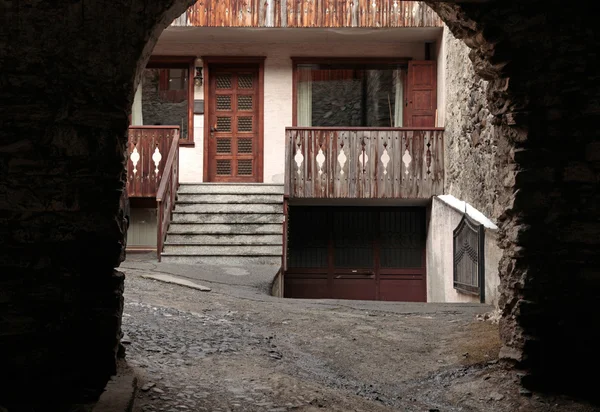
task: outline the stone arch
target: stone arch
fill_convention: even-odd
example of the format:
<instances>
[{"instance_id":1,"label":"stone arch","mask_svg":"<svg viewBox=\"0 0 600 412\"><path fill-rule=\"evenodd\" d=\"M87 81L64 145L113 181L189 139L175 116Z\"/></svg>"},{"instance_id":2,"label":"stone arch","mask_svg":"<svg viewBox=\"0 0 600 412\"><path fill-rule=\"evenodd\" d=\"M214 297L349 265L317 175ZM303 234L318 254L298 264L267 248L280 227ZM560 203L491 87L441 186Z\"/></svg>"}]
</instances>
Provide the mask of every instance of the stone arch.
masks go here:
<instances>
[{"instance_id":1,"label":"stone arch","mask_svg":"<svg viewBox=\"0 0 600 412\"><path fill-rule=\"evenodd\" d=\"M115 270L124 233L118 202L124 186L125 131L136 79L161 31L194 0L143 0L99 2L75 1L4 2L0 20L0 39L8 45L0 48L0 237L0 302L3 306L0 335L0 363L12 381L0 388L0 398L6 403L22 402L33 387L42 402L83 400L97 396L114 370L122 309L123 275ZM593 382L577 375L582 364L594 369L600 366L597 354L600 278L599 172L600 152L597 123L600 80L592 61L600 45L591 7L582 2L569 9L557 0L524 2L515 0L452 4L428 1L456 35L472 48L471 57L478 74L489 81L488 104L499 131L498 139L506 139L511 147L509 158L499 160L506 179L492 184L498 206L502 208L501 225L505 253L501 264L504 355L532 373L525 383L562 390L590 390Z\"/></svg>"},{"instance_id":2,"label":"stone arch","mask_svg":"<svg viewBox=\"0 0 600 412\"><path fill-rule=\"evenodd\" d=\"M498 141L511 147L508 156L495 158L503 181L488 182L495 208L503 211L499 218L504 255L500 263L502 316L500 331L504 346L501 355L526 371L522 383L532 388L574 393L595 397L592 383L579 373L583 365L593 370L600 365L593 348L599 337L600 311L595 304L600 296L600 226L598 220L600 193L598 189L600 150L598 124L599 116L600 76L589 51L598 49L600 42L590 6L582 3L567 7L561 1L532 1L526 3L509 0L455 4L425 1L437 12L453 33L471 48L470 57L476 73L488 82L487 94L488 108L494 118ZM466 190L464 194L470 202L486 208L474 194Z\"/></svg>"}]
</instances>

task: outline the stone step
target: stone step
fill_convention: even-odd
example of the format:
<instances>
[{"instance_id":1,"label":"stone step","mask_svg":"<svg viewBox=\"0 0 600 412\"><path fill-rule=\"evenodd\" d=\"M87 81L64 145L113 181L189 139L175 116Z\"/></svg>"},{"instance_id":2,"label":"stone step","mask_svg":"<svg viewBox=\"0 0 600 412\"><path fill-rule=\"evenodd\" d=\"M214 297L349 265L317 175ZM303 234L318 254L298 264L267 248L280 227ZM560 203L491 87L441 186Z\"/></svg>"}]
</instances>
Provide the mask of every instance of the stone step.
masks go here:
<instances>
[{"instance_id":1,"label":"stone step","mask_svg":"<svg viewBox=\"0 0 600 412\"><path fill-rule=\"evenodd\" d=\"M161 256L161 261L165 263L193 265L217 265L222 266L245 267L249 265L273 265L275 271L282 265L281 256L201 256L181 254L171 253L163 253Z\"/></svg>"},{"instance_id":2,"label":"stone step","mask_svg":"<svg viewBox=\"0 0 600 412\"><path fill-rule=\"evenodd\" d=\"M172 232L169 233L166 245L186 244L209 245L228 245L232 246L245 245L277 245L281 246L283 242L282 234L202 234L175 234Z\"/></svg>"},{"instance_id":3,"label":"stone step","mask_svg":"<svg viewBox=\"0 0 600 412\"><path fill-rule=\"evenodd\" d=\"M169 243L164 246L163 254L177 254L203 256L282 256L282 246L278 245L209 245L187 244L173 244ZM169 242L169 236L166 241Z\"/></svg>"},{"instance_id":4,"label":"stone step","mask_svg":"<svg viewBox=\"0 0 600 412\"><path fill-rule=\"evenodd\" d=\"M250 194L276 194L283 195L284 191L284 186L281 184L264 184L260 183L254 184L202 183L195 184L181 184L178 190L179 194Z\"/></svg>"},{"instance_id":5,"label":"stone step","mask_svg":"<svg viewBox=\"0 0 600 412\"><path fill-rule=\"evenodd\" d=\"M197 223L171 223L168 232L169 236L177 234L262 234L277 234L281 236L283 228L281 223L275 224L267 224L261 223L255 224L251 223L247 224L243 223L227 224L205 224L202 219L208 215L197 215L198 217Z\"/></svg>"},{"instance_id":6,"label":"stone step","mask_svg":"<svg viewBox=\"0 0 600 412\"><path fill-rule=\"evenodd\" d=\"M222 203L200 204L189 204L185 203L179 204L179 202L176 206L177 213L283 213L283 204L234 204Z\"/></svg>"},{"instance_id":7,"label":"stone step","mask_svg":"<svg viewBox=\"0 0 600 412\"><path fill-rule=\"evenodd\" d=\"M241 214L231 213L180 213L176 210L173 214L172 224L177 223L219 224L276 224L281 225L284 218L282 213L267 213L259 214L245 213Z\"/></svg>"},{"instance_id":8,"label":"stone step","mask_svg":"<svg viewBox=\"0 0 600 412\"><path fill-rule=\"evenodd\" d=\"M238 204L242 203L249 204L272 204L283 203L283 195L279 194L194 194L178 193L177 205L188 203L205 203L210 204L217 203Z\"/></svg>"}]
</instances>

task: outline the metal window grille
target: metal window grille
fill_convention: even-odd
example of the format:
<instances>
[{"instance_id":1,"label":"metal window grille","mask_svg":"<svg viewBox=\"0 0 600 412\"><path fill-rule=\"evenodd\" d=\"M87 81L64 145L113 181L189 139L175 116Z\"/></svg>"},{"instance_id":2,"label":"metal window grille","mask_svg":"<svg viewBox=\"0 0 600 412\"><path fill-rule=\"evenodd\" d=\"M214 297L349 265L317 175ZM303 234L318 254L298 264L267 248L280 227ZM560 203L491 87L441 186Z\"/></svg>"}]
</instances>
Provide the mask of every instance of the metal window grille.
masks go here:
<instances>
[{"instance_id":1,"label":"metal window grille","mask_svg":"<svg viewBox=\"0 0 600 412\"><path fill-rule=\"evenodd\" d=\"M461 292L479 296L482 303L485 302L485 290L484 241L485 231L483 226L465 214L453 232L453 280L454 288Z\"/></svg>"}]
</instances>

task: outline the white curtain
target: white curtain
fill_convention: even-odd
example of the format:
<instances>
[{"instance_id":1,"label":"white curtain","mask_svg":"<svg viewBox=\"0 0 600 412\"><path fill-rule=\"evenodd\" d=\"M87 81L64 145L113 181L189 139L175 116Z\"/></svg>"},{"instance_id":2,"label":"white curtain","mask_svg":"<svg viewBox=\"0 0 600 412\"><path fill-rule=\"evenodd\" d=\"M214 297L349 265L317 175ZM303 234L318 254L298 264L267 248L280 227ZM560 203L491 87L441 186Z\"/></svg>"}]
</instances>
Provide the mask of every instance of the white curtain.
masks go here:
<instances>
[{"instance_id":1,"label":"white curtain","mask_svg":"<svg viewBox=\"0 0 600 412\"><path fill-rule=\"evenodd\" d=\"M404 74L403 70L394 70L395 90L395 101L394 108L395 106L394 121L394 127L403 127L403 107L404 103L403 92Z\"/></svg>"},{"instance_id":2,"label":"white curtain","mask_svg":"<svg viewBox=\"0 0 600 412\"><path fill-rule=\"evenodd\" d=\"M311 67L299 65L298 70L297 97L297 126L302 127L312 127L312 74Z\"/></svg>"},{"instance_id":3,"label":"white curtain","mask_svg":"<svg viewBox=\"0 0 600 412\"><path fill-rule=\"evenodd\" d=\"M136 90L132 107L131 120L131 125L136 126L143 125L142 101L142 79L140 82Z\"/></svg>"}]
</instances>

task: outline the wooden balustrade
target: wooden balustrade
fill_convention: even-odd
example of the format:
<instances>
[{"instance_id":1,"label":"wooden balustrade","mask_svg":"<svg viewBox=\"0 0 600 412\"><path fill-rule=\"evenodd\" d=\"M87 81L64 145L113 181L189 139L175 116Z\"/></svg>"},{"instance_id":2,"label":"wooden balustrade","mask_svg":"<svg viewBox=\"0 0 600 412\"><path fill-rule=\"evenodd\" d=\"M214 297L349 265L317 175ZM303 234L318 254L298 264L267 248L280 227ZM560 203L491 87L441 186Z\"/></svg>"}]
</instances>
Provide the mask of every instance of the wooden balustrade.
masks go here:
<instances>
[{"instance_id":1,"label":"wooden balustrade","mask_svg":"<svg viewBox=\"0 0 600 412\"><path fill-rule=\"evenodd\" d=\"M179 169L178 165L179 161L179 154L178 145L179 135L178 133L172 137L171 144L161 180L156 195L158 220L157 235L157 253L158 261L160 262L164 243L171 220L176 198L177 191L179 184Z\"/></svg>"},{"instance_id":2,"label":"wooden balustrade","mask_svg":"<svg viewBox=\"0 0 600 412\"><path fill-rule=\"evenodd\" d=\"M149 197L153 198L157 196L157 190L164 172L173 136L180 136L179 126L129 126L128 152L127 171L127 189L129 197Z\"/></svg>"},{"instance_id":3,"label":"wooden balustrade","mask_svg":"<svg viewBox=\"0 0 600 412\"><path fill-rule=\"evenodd\" d=\"M390 198L423 199L443 193L444 177L443 152L443 128L339 128L323 127L319 128L295 127L286 129L286 161L285 194L291 198Z\"/></svg>"},{"instance_id":4,"label":"wooden balustrade","mask_svg":"<svg viewBox=\"0 0 600 412\"><path fill-rule=\"evenodd\" d=\"M174 21L171 25L180 26L223 27L293 27L297 28L312 27L329 27L333 28L352 27L371 27L375 28L400 27L443 27L443 23L437 14L422 1L388 0L249 0L242 2L235 0L205 0L196 2L186 13Z\"/></svg>"}]
</instances>

